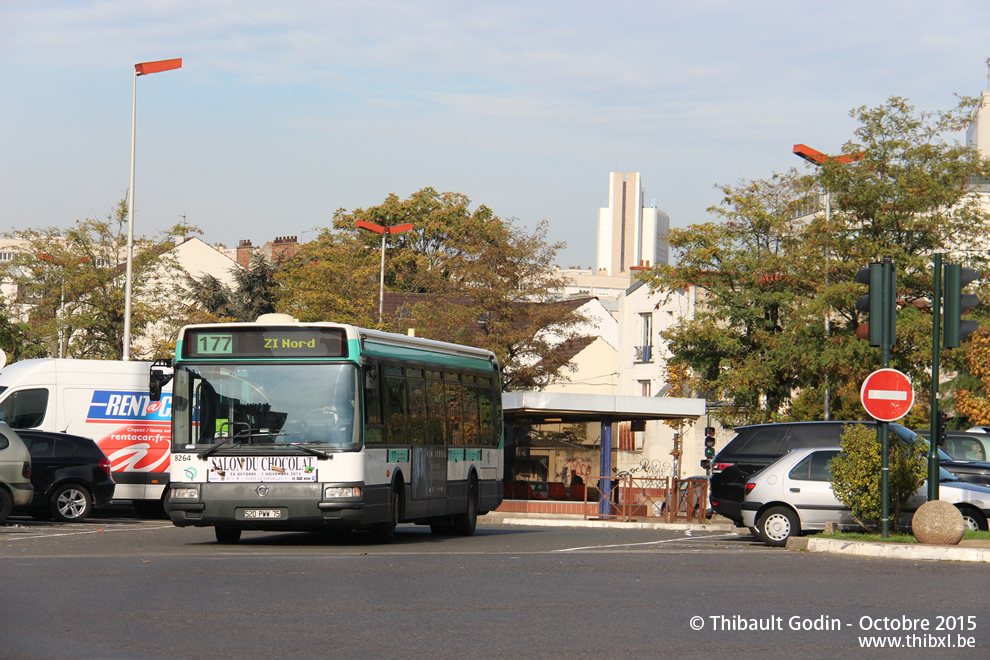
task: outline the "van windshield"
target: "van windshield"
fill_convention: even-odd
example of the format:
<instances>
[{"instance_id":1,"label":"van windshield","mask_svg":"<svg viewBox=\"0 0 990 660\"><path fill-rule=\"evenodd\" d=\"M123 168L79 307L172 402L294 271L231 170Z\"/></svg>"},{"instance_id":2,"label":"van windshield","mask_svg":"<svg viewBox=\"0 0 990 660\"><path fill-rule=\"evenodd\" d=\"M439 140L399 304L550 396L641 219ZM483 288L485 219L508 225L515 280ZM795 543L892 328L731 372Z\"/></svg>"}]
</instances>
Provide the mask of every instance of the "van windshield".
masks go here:
<instances>
[{"instance_id":1,"label":"van windshield","mask_svg":"<svg viewBox=\"0 0 990 660\"><path fill-rule=\"evenodd\" d=\"M176 368L173 389L173 451L206 450L237 451L247 447L256 450L264 447L284 449L289 445L357 451L361 445L358 410L358 368L352 363L322 364L225 364L219 365L184 365Z\"/></svg>"},{"instance_id":2,"label":"van windshield","mask_svg":"<svg viewBox=\"0 0 990 660\"><path fill-rule=\"evenodd\" d=\"M0 421L6 422L12 429L23 429L39 427L44 423L48 407L49 393L47 388L35 388L14 391L0 403Z\"/></svg>"}]
</instances>

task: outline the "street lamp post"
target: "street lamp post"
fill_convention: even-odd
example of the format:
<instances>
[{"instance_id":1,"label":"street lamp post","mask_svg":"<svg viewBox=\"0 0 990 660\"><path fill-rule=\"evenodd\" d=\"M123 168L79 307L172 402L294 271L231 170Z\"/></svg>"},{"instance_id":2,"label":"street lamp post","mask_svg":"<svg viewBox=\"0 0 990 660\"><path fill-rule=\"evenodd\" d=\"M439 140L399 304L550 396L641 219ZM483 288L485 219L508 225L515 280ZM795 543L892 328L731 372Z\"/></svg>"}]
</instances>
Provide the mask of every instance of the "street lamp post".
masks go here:
<instances>
[{"instance_id":1,"label":"street lamp post","mask_svg":"<svg viewBox=\"0 0 990 660\"><path fill-rule=\"evenodd\" d=\"M126 257L125 302L122 359L129 360L130 353L132 291L133 257L133 229L135 174L136 99L136 92L137 76L181 68L182 64L182 58L165 60L134 64L134 73L132 95L132 114L128 213L128 236Z\"/></svg>"},{"instance_id":2,"label":"street lamp post","mask_svg":"<svg viewBox=\"0 0 990 660\"><path fill-rule=\"evenodd\" d=\"M835 157L828 156L801 143L793 146L793 153L798 156L816 166L823 164L829 158L841 163L849 163L862 158L863 154L846 154ZM824 418L827 421L831 419L831 405L830 388L827 372L825 378L825 389L823 398ZM825 191L825 199L826 227L831 228L831 192ZM826 340L831 336L830 317L830 310L827 310L824 319ZM826 263L824 276L826 285L828 282L828 262L830 258L830 248L826 241L825 250Z\"/></svg>"},{"instance_id":3,"label":"street lamp post","mask_svg":"<svg viewBox=\"0 0 990 660\"><path fill-rule=\"evenodd\" d=\"M360 220L356 220L356 226L382 235L381 261L380 278L379 313L378 322L382 323L383 313L384 285L385 256L387 236L407 231L413 229L413 223L409 223L387 227Z\"/></svg>"}]
</instances>

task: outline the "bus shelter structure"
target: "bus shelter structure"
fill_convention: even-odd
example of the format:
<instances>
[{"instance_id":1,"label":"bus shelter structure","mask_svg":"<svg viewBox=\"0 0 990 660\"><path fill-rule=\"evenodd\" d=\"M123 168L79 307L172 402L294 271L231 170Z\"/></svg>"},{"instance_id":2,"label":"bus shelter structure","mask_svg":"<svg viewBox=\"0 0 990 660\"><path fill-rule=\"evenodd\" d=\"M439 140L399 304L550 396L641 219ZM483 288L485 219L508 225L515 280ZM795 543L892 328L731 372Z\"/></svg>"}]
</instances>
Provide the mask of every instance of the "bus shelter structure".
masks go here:
<instances>
[{"instance_id":1,"label":"bus shelter structure","mask_svg":"<svg viewBox=\"0 0 990 660\"><path fill-rule=\"evenodd\" d=\"M600 470L603 475L610 475L612 468L612 425L617 422L630 422L675 419L697 419L706 413L706 399L577 394L553 392L522 391L502 393L504 422L509 432L518 424L538 425L552 423L600 423L601 429L600 458ZM600 505L602 515L607 514L608 502L602 501Z\"/></svg>"}]
</instances>

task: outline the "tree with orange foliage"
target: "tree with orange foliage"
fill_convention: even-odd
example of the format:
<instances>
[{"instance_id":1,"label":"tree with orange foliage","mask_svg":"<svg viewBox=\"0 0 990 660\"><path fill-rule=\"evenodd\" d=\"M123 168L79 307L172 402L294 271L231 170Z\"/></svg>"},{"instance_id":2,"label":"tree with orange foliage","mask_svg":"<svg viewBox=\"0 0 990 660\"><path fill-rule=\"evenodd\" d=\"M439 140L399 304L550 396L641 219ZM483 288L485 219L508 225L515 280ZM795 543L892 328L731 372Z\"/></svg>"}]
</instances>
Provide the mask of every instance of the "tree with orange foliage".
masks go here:
<instances>
[{"instance_id":1,"label":"tree with orange foliage","mask_svg":"<svg viewBox=\"0 0 990 660\"><path fill-rule=\"evenodd\" d=\"M970 376L977 378L982 386L981 390L958 388L955 395L955 410L958 414L966 416L971 424L983 426L990 425L990 398L987 393L990 392L990 330L980 328L978 332L970 337L970 344L965 356L968 371Z\"/></svg>"}]
</instances>

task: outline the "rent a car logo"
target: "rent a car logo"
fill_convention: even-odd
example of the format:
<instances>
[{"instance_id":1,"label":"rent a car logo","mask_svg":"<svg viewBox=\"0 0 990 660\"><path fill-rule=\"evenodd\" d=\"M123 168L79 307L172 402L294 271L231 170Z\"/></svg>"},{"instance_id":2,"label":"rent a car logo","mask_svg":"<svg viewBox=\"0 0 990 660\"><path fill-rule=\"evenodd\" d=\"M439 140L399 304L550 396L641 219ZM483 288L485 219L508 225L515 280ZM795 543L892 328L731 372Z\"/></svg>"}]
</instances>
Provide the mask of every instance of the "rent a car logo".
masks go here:
<instances>
[{"instance_id":1,"label":"rent a car logo","mask_svg":"<svg viewBox=\"0 0 990 660\"><path fill-rule=\"evenodd\" d=\"M171 394L163 393L160 401L151 401L149 394L123 391L95 390L86 419L87 424L119 424L116 428L96 440L110 461L112 471L129 471L156 472L167 471L169 467Z\"/></svg>"},{"instance_id":2,"label":"rent a car logo","mask_svg":"<svg viewBox=\"0 0 990 660\"><path fill-rule=\"evenodd\" d=\"M151 401L149 394L121 391L96 390L94 392L87 417L87 422L109 422L132 421L157 421L170 422L172 396L168 393L163 393L160 401Z\"/></svg>"}]
</instances>

